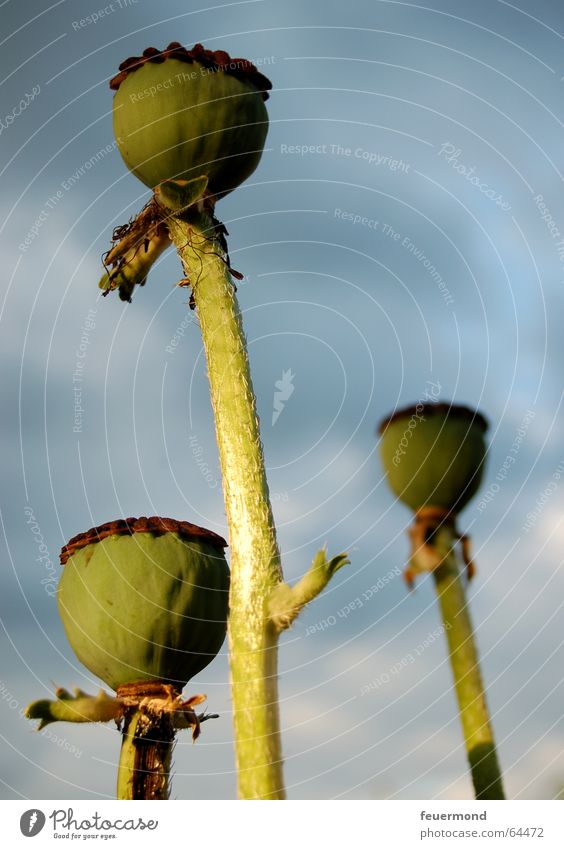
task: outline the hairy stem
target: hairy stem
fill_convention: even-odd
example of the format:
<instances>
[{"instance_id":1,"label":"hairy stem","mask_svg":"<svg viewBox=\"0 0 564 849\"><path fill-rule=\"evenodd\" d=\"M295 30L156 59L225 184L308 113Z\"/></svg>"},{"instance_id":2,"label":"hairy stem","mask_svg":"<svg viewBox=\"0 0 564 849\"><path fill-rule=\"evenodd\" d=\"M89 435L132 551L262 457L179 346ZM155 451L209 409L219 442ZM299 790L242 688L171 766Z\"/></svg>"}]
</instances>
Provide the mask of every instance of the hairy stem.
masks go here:
<instances>
[{"instance_id":1,"label":"hairy stem","mask_svg":"<svg viewBox=\"0 0 564 849\"><path fill-rule=\"evenodd\" d=\"M154 720L137 710L133 710L125 717L118 771L117 796L118 800L166 800L169 796L169 778L172 750L174 743L175 732L169 716L164 715Z\"/></svg>"},{"instance_id":2,"label":"hairy stem","mask_svg":"<svg viewBox=\"0 0 564 849\"><path fill-rule=\"evenodd\" d=\"M504 799L501 773L480 670L477 650L455 547L457 540L451 529L443 526L435 535L433 543L443 560L433 573L444 626L446 633L460 716L475 792L476 799Z\"/></svg>"},{"instance_id":3,"label":"hairy stem","mask_svg":"<svg viewBox=\"0 0 564 849\"><path fill-rule=\"evenodd\" d=\"M222 245L215 234L213 221L207 213L191 208L189 213L168 219L169 232L178 250L186 276L190 281L200 323L207 364L223 482L226 511L230 530L231 572L229 632L231 682L239 797L246 799L284 799L278 703L277 654L278 633L269 616L269 598L282 579L280 559L269 496L257 413L241 316Z\"/></svg>"},{"instance_id":4,"label":"hairy stem","mask_svg":"<svg viewBox=\"0 0 564 849\"><path fill-rule=\"evenodd\" d=\"M350 563L346 554L340 554L327 561L325 549L321 549L316 555L308 572L292 587L284 583L279 583L272 594L269 607L271 619L276 629L281 632L289 627L305 605L314 599L327 585L335 573L344 566Z\"/></svg>"}]
</instances>

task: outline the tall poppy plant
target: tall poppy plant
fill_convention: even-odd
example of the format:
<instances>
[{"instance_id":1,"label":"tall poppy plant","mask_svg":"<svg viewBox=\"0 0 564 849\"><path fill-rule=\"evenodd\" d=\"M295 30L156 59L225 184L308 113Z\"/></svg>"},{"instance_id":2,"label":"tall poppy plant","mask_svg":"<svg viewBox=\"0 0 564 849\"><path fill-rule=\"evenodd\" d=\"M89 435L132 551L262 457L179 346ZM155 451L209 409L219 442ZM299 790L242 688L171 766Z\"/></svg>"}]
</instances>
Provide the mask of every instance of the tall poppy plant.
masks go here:
<instances>
[{"instance_id":1,"label":"tall poppy plant","mask_svg":"<svg viewBox=\"0 0 564 849\"><path fill-rule=\"evenodd\" d=\"M474 576L469 539L457 530L457 514L469 503L479 487L486 455L485 437L487 422L482 414L464 407L445 403L421 403L395 412L382 422L379 429L381 457L392 492L416 514L410 532L412 550L409 564L404 574L410 589L419 574L432 572L446 635L459 711L476 798L487 799L504 799L503 786L479 663L478 654L466 598L464 579L460 561L461 553L468 581Z\"/></svg>"}]
</instances>

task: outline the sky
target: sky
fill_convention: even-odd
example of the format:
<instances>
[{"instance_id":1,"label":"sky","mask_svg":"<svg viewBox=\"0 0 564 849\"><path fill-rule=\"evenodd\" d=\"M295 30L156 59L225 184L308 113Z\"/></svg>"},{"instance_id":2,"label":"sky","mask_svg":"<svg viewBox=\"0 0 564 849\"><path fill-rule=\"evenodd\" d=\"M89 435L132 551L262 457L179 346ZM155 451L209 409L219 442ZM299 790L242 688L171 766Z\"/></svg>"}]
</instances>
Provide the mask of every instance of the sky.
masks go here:
<instances>
[{"instance_id":1,"label":"sky","mask_svg":"<svg viewBox=\"0 0 564 849\"><path fill-rule=\"evenodd\" d=\"M228 229L232 265L246 276L238 288L260 417L271 494L287 581L302 575L319 546L350 553L351 562L280 640L280 706L289 799L459 799L473 796L431 577L409 594L400 575L409 550L410 512L390 494L379 458L377 426L382 417L436 389L441 398L478 408L489 418L488 457L481 490L459 518L459 527L471 535L478 572L468 594L508 797L522 799L555 798L564 784L563 363L564 254L562 5L555 1L351 0L347 3L252 0L210 6L174 0L5 2L1 6L0 46L1 434L2 438L0 724L3 798L113 798L120 736L109 726L57 724L39 734L22 715L25 705L60 686L96 692L102 684L77 661L55 610L60 548L71 536L113 518L155 514L184 519L228 536L198 317L188 309L178 257L168 250L129 305L100 295L97 285L113 228L128 221L150 197L146 189L126 168L113 142L109 81L124 58L176 40L251 58L272 81L269 131L261 163L248 181L218 204L217 213ZM207 693L209 710L220 714L194 746L186 733L175 747L174 799L234 798L236 794L226 645L216 660L189 684L186 693ZM293 388L281 410L274 406L278 381ZM423 643L416 663L404 662Z\"/></svg>"}]
</instances>

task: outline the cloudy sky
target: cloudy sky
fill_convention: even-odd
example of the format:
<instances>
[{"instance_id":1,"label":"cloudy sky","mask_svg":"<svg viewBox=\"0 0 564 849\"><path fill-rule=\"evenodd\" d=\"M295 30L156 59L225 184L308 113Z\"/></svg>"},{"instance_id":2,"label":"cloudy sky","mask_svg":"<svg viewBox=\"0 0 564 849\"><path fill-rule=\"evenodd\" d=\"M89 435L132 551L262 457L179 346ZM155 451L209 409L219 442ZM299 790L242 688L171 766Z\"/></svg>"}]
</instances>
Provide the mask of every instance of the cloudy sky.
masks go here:
<instances>
[{"instance_id":1,"label":"cloudy sky","mask_svg":"<svg viewBox=\"0 0 564 849\"><path fill-rule=\"evenodd\" d=\"M289 798L468 798L472 795L444 643L431 638L440 620L430 579L409 595L399 574L408 551L409 512L389 493L378 455L376 427L381 417L439 385L441 397L477 407L490 419L488 462L481 493L461 516L460 525L472 535L479 573L469 592L507 792L513 798L552 798L564 784L563 366L564 240L562 6L555 0L457 0L316 2L251 0L208 6L178 0L2 2L0 143L2 272L2 556L0 705L4 798L112 798L120 739L113 728L55 724L41 735L20 715L24 705L62 685L95 691L101 684L76 660L65 638L53 594L61 545L78 532L115 517L157 514L185 519L227 535L207 382L197 318L188 310L177 256L167 251L131 305L99 297L100 260L115 226L125 223L148 199L147 191L127 170L113 144L109 80L124 57L177 40L251 58L273 80L267 145L257 172L216 210L229 229L232 262L246 276L239 288L286 578L296 580L320 545L351 552L351 564L282 639L280 657L281 712ZM188 688L208 695L208 707L221 715L193 747L187 734L176 746L174 792L175 798L233 798L235 785L226 649ZM278 380L291 381L293 392L273 423L274 394ZM348 606L391 572L385 587L351 611ZM75 418L77 354L83 366L78 427ZM413 664L397 665L426 639L429 644ZM517 437L519 447L509 471L504 463Z\"/></svg>"}]
</instances>

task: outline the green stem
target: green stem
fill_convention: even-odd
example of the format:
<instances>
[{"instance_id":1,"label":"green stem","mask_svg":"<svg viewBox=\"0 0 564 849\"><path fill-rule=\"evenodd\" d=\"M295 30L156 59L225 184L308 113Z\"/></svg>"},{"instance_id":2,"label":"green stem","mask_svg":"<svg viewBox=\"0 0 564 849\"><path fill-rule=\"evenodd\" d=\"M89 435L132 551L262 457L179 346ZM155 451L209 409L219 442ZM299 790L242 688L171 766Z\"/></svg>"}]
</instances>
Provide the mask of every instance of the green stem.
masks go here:
<instances>
[{"instance_id":1,"label":"green stem","mask_svg":"<svg viewBox=\"0 0 564 849\"><path fill-rule=\"evenodd\" d=\"M166 800L169 796L169 779L172 751L175 733L170 718L166 715L154 720L137 710L133 710L125 716L118 772L117 795L118 800Z\"/></svg>"},{"instance_id":2,"label":"green stem","mask_svg":"<svg viewBox=\"0 0 564 849\"><path fill-rule=\"evenodd\" d=\"M282 571L267 483L255 401L244 334L234 286L210 216L191 208L189 215L169 218L168 227L190 281L200 323L207 364L223 483L226 510L230 531L231 573L229 635L231 682L239 797L246 799L284 799L278 702L277 663L278 631L269 616L269 598L282 579Z\"/></svg>"},{"instance_id":3,"label":"green stem","mask_svg":"<svg viewBox=\"0 0 564 849\"><path fill-rule=\"evenodd\" d=\"M460 716L475 792L476 799L504 799L502 780L479 664L478 654L455 547L457 540L451 529L444 527L435 534L433 545L443 557L441 564L433 573L444 626L446 633Z\"/></svg>"}]
</instances>

